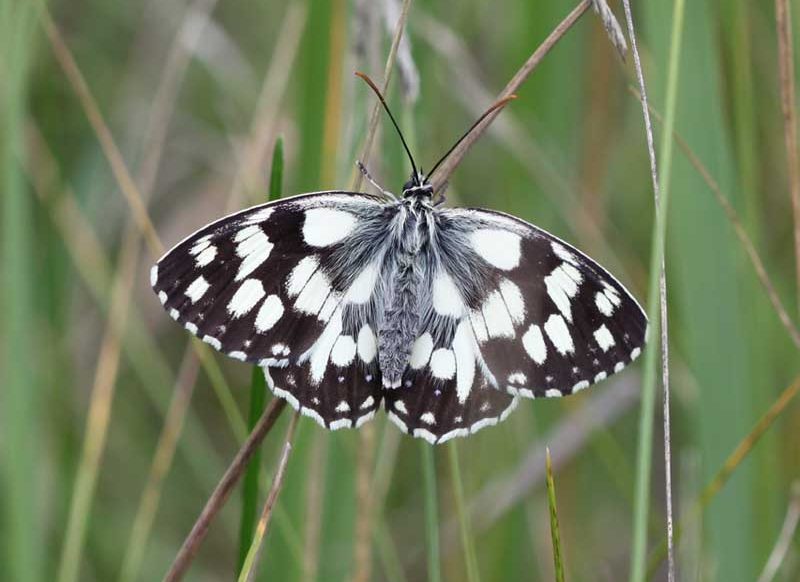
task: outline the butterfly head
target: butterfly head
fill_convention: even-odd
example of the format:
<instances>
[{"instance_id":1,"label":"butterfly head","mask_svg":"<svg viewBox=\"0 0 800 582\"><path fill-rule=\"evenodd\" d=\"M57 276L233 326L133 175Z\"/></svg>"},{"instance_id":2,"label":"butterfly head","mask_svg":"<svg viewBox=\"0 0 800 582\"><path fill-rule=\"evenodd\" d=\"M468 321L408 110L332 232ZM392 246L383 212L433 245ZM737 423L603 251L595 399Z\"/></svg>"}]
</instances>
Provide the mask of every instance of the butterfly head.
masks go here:
<instances>
[{"instance_id":1,"label":"butterfly head","mask_svg":"<svg viewBox=\"0 0 800 582\"><path fill-rule=\"evenodd\" d=\"M410 179L403 185L402 192L404 198L421 197L431 198L433 195L433 185L429 183L426 176L420 172L412 172Z\"/></svg>"}]
</instances>

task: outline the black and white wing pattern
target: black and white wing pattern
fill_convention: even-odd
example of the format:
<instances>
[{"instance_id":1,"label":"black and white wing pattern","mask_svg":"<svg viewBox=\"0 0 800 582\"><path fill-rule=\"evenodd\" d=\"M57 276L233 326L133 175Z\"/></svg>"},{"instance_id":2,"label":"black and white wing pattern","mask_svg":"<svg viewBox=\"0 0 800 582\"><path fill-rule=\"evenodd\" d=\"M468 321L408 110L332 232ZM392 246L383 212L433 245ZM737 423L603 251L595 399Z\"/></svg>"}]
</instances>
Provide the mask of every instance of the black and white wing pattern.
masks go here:
<instances>
[{"instance_id":1,"label":"black and white wing pattern","mask_svg":"<svg viewBox=\"0 0 800 582\"><path fill-rule=\"evenodd\" d=\"M359 425L373 416L381 401L375 330L369 324L373 278L368 268L365 276L360 267L368 264L369 251L344 253L344 241L348 241L366 225L381 233L381 224L390 219L381 200L368 195L340 192L325 192L288 198L235 213L206 226L176 245L151 270L151 284L169 315L202 340L230 357L264 367L271 390L298 410L330 429Z\"/></svg>"},{"instance_id":2,"label":"black and white wing pattern","mask_svg":"<svg viewBox=\"0 0 800 582\"><path fill-rule=\"evenodd\" d=\"M401 388L387 392L385 405L391 419L405 431L434 443L469 434L503 419L515 406L517 397L539 398L571 395L620 371L639 356L646 340L647 318L638 303L616 279L584 254L545 231L507 214L477 209L443 209L438 214L438 241L433 247L439 261L429 283L433 308L416 340Z\"/></svg>"}]
</instances>

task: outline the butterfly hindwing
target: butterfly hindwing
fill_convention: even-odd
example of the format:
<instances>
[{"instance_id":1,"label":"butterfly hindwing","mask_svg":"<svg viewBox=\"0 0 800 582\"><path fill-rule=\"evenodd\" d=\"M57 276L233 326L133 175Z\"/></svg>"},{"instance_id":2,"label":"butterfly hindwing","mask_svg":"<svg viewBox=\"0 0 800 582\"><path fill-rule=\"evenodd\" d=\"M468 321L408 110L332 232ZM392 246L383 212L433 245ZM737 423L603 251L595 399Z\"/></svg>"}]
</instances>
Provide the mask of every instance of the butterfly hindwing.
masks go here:
<instances>
[{"instance_id":1,"label":"butterfly hindwing","mask_svg":"<svg viewBox=\"0 0 800 582\"><path fill-rule=\"evenodd\" d=\"M418 338L412 351L411 360L400 387L385 391L386 409L391 420L405 432L433 443L441 443L456 437L467 436L487 426L492 426L505 419L517 405L518 397L493 386L482 370L483 363L467 317L463 317L449 333L432 335L428 330Z\"/></svg>"}]
</instances>

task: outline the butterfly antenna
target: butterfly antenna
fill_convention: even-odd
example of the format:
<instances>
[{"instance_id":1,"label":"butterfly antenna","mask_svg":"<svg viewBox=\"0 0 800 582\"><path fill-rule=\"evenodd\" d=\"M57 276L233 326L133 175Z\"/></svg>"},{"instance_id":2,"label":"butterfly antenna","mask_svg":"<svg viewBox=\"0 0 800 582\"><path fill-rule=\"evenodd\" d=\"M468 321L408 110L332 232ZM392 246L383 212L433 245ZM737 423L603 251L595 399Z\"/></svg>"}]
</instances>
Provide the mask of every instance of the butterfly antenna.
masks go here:
<instances>
[{"instance_id":1,"label":"butterfly antenna","mask_svg":"<svg viewBox=\"0 0 800 582\"><path fill-rule=\"evenodd\" d=\"M511 101L517 98L517 96L513 94L497 101L482 114L460 138L455 143L436 163L427 175L431 176L444 160L448 158L449 156L471 132L496 110L500 109L506 105Z\"/></svg>"},{"instance_id":2,"label":"butterfly antenna","mask_svg":"<svg viewBox=\"0 0 800 582\"><path fill-rule=\"evenodd\" d=\"M411 163L414 176L414 180L417 185L419 185L419 173L411 152L396 121L379 89L369 76L357 70L354 74L366 82L377 96L390 119L397 132Z\"/></svg>"}]
</instances>

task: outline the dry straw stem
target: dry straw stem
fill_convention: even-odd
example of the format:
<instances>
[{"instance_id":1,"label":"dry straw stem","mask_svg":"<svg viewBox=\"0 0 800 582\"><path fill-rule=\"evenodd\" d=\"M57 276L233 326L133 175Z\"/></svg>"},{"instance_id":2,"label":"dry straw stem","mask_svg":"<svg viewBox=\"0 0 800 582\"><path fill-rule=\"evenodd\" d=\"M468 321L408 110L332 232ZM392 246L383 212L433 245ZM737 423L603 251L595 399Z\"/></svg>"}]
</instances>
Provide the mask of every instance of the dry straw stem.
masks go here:
<instances>
[{"instance_id":1,"label":"dry straw stem","mask_svg":"<svg viewBox=\"0 0 800 582\"><path fill-rule=\"evenodd\" d=\"M284 482L290 453L300 413L296 410L290 421L278 467L261 515L257 524L251 545L239 576L239 582L253 582L256 576L258 563L263 543L266 536L276 502Z\"/></svg>"},{"instance_id":2,"label":"dry straw stem","mask_svg":"<svg viewBox=\"0 0 800 582\"><path fill-rule=\"evenodd\" d=\"M800 157L798 157L798 144L793 45L791 15L789 0L775 0L778 47L778 63L782 111L783 115L787 170L791 200L794 218L794 229L798 308L800 306Z\"/></svg>"},{"instance_id":3,"label":"dry straw stem","mask_svg":"<svg viewBox=\"0 0 800 582\"><path fill-rule=\"evenodd\" d=\"M497 97L497 102L516 93L522 84L561 38L567 33L578 20L593 4L593 0L582 0L554 29L511 79ZM473 129L450 154L447 158L429 178L435 191L441 191L472 145L482 136L499 113L500 110L496 110L473 128Z\"/></svg>"},{"instance_id":4,"label":"dry straw stem","mask_svg":"<svg viewBox=\"0 0 800 582\"><path fill-rule=\"evenodd\" d=\"M775 545L772 550L768 559L757 582L772 582L778 573L783 562L791 546L794 534L800 521L800 481L794 481L791 490L791 495L784 522Z\"/></svg>"},{"instance_id":5,"label":"dry straw stem","mask_svg":"<svg viewBox=\"0 0 800 582\"><path fill-rule=\"evenodd\" d=\"M595 11L599 16L610 40L617 50L621 58L624 60L628 47L622 30L615 16L608 6L605 0L592 0L592 5Z\"/></svg>"},{"instance_id":6,"label":"dry straw stem","mask_svg":"<svg viewBox=\"0 0 800 582\"><path fill-rule=\"evenodd\" d=\"M747 457L766 432L781 415L792 401L800 392L800 376L797 376L790 385L783 390L775 401L727 458L718 472L706 486L681 522L675 529L675 538L680 540L680 535L686 523L696 520L702 512L725 485L731 476L739 466ZM648 578L651 577L665 557L666 549L665 540L653 554L648 565Z\"/></svg>"},{"instance_id":7,"label":"dry straw stem","mask_svg":"<svg viewBox=\"0 0 800 582\"><path fill-rule=\"evenodd\" d=\"M395 32L387 59L384 70L383 81L381 88L381 93L385 95L387 91L397 54L399 45L403 35L409 12L411 0L403 0L402 6L399 17L397 21ZM371 112L366 136L360 160L366 167L369 163L369 159L372 146L377 128L381 110L381 105L379 101L376 101ZM353 191L359 192L363 182L363 174L359 171L355 171L355 176L353 182Z\"/></svg>"},{"instance_id":8,"label":"dry straw stem","mask_svg":"<svg viewBox=\"0 0 800 582\"><path fill-rule=\"evenodd\" d=\"M672 157L672 141L668 135L663 138L662 149L663 175L659 175L645 81L637 43L632 11L629 0L623 0L625 15L634 58L634 65L641 96L641 102L650 162L656 222L651 268L658 268L658 293L656 298L651 278L650 311L654 310L657 301L660 320L656 327L661 333L661 363L663 394L662 406L663 412L664 460L668 567L668 581L675 582L671 462L670 388L669 377L669 353L665 247L667 208ZM637 465L638 472L635 495L634 524L630 579L634 582L642 580L645 574L652 438L653 412L652 401L655 391L655 355L650 351L647 356L645 364L645 378L640 419L639 447ZM676 105L684 5L683 0L676 0L674 5L669 60L666 101L667 113L665 124L669 132L674 125Z\"/></svg>"},{"instance_id":9,"label":"dry straw stem","mask_svg":"<svg viewBox=\"0 0 800 582\"><path fill-rule=\"evenodd\" d=\"M768 274L764 264L735 209L707 168L685 140L677 131L673 131L672 136L678 146L695 169L706 183L724 212L752 264L758 279L769 299L779 319L797 348L800 349L800 332L792 320L782 302L774 284ZM653 106L648 105L653 116L659 123L663 123L663 118ZM629 88L630 92L638 99L642 98L634 88Z\"/></svg>"},{"instance_id":10,"label":"dry straw stem","mask_svg":"<svg viewBox=\"0 0 800 582\"><path fill-rule=\"evenodd\" d=\"M204 508L184 542L164 579L167 582L174 582L182 579L206 535L211 522L224 505L235 486L243 474L250 459L272 427L287 403L283 399L273 398L265 409L261 417L233 460L207 502Z\"/></svg>"}]
</instances>

